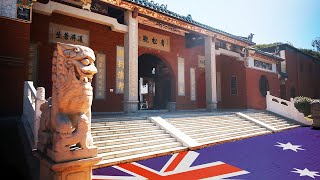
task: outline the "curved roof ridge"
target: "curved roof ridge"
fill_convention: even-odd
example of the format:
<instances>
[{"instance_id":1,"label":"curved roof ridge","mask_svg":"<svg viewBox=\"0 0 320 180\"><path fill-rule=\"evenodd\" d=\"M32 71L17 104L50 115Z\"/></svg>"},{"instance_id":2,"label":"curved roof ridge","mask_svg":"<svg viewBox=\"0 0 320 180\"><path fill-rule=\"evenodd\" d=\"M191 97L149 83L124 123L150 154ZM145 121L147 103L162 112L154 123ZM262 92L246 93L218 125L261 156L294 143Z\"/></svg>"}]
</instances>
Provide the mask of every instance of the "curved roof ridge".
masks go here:
<instances>
[{"instance_id":1,"label":"curved roof ridge","mask_svg":"<svg viewBox=\"0 0 320 180\"><path fill-rule=\"evenodd\" d=\"M205 24L199 22L192 19L191 15L184 16L170 10L168 10L166 5L161 5L152 1L144 0L125 0L125 1L134 3L142 6L156 11L164 14L178 19L195 25L217 33L219 33L223 35L228 36L235 39L245 42L249 44L255 44L254 42L250 41L245 37L237 36L227 32L217 29Z\"/></svg>"}]
</instances>

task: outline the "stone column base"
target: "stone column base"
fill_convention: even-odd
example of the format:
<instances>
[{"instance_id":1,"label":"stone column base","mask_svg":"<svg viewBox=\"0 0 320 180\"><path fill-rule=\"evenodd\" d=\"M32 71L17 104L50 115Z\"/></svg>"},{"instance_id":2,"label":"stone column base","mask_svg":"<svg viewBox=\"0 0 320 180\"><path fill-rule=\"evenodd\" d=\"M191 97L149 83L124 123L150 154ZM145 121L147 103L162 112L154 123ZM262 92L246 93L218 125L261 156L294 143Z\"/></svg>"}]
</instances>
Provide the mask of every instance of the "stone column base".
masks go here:
<instances>
[{"instance_id":1,"label":"stone column base","mask_svg":"<svg viewBox=\"0 0 320 180\"><path fill-rule=\"evenodd\" d=\"M313 125L312 125L314 129L320 129L320 117L312 117L314 118L313 121Z\"/></svg>"},{"instance_id":2,"label":"stone column base","mask_svg":"<svg viewBox=\"0 0 320 180\"><path fill-rule=\"evenodd\" d=\"M171 112L177 111L176 110L176 102L168 102L167 107L167 109Z\"/></svg>"},{"instance_id":3,"label":"stone column base","mask_svg":"<svg viewBox=\"0 0 320 180\"><path fill-rule=\"evenodd\" d=\"M139 101L124 101L124 112L126 113L130 113L137 112L138 110L138 105Z\"/></svg>"},{"instance_id":4,"label":"stone column base","mask_svg":"<svg viewBox=\"0 0 320 180\"><path fill-rule=\"evenodd\" d=\"M210 111L216 111L217 109L217 102L212 102L214 103L207 103L207 110Z\"/></svg>"},{"instance_id":5,"label":"stone column base","mask_svg":"<svg viewBox=\"0 0 320 180\"><path fill-rule=\"evenodd\" d=\"M61 163L55 163L49 159L44 155L41 153L36 153L35 155L39 158L40 162L40 180L91 180L92 178L92 167L100 161L101 161L101 157L98 157L83 159L72 161Z\"/></svg>"}]
</instances>

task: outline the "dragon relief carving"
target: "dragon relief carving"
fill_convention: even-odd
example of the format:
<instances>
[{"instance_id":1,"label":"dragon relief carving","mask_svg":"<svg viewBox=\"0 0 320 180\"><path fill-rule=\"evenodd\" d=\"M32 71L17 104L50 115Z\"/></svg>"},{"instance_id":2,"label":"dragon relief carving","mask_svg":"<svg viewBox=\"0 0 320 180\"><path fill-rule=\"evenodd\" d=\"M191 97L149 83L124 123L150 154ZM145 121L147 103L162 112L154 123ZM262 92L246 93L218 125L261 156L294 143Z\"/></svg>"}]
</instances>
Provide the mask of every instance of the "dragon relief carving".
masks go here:
<instances>
[{"instance_id":1,"label":"dragon relief carving","mask_svg":"<svg viewBox=\"0 0 320 180\"><path fill-rule=\"evenodd\" d=\"M87 153L82 152L80 156L75 158L86 158L84 156L92 156L92 150L89 154L90 149L95 149L94 153L96 154L96 149L93 145L93 140L91 134L91 110L93 91L91 84L93 76L97 73L97 69L94 64L95 58L94 52L88 47L77 45L58 43L54 52L52 64L52 80L53 84L52 91L52 97L47 100L41 107L42 114L40 120L39 137L40 149L44 152L51 150L51 154L55 154L52 160L63 161L74 157L68 157L68 153L80 150L85 150Z\"/></svg>"}]
</instances>

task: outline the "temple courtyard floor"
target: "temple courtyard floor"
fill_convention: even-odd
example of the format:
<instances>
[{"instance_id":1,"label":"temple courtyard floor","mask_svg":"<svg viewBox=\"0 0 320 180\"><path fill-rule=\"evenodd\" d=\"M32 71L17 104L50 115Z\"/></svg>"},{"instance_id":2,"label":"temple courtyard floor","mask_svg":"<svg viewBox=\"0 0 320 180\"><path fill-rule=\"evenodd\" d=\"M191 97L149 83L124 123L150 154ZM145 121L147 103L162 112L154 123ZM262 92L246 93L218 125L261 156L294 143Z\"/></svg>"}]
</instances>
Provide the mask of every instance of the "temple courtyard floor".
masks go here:
<instances>
[{"instance_id":1,"label":"temple courtyard floor","mask_svg":"<svg viewBox=\"0 0 320 180\"><path fill-rule=\"evenodd\" d=\"M287 180L320 179L320 130L315 130L311 127L300 127L280 132L253 137L203 148L195 151L187 151L130 163L121 164L114 166L96 169L93 170L93 179L152 179L185 179L235 179L270 180Z\"/></svg>"}]
</instances>

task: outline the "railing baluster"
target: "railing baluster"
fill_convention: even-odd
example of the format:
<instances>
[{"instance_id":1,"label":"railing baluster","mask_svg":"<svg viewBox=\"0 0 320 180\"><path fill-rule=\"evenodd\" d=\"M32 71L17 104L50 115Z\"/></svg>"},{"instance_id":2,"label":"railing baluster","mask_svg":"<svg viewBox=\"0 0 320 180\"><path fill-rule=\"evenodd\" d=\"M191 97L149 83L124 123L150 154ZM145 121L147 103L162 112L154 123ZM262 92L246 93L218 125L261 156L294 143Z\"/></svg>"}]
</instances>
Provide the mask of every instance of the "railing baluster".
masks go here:
<instances>
[{"instance_id":1,"label":"railing baluster","mask_svg":"<svg viewBox=\"0 0 320 180\"><path fill-rule=\"evenodd\" d=\"M32 81L26 81L24 84L24 93L23 108L23 112L22 119L25 129L27 132L28 138L30 142L29 142L33 147L31 148L36 148L36 146L38 139L38 131L40 123L40 118L41 114L40 107L45 101L45 91L43 87L41 87L37 88L37 92L35 89Z\"/></svg>"}]
</instances>

